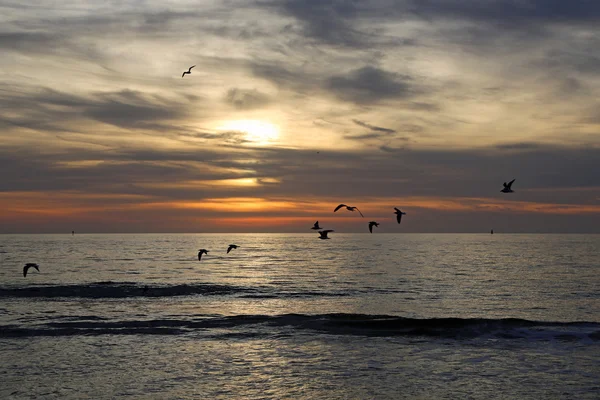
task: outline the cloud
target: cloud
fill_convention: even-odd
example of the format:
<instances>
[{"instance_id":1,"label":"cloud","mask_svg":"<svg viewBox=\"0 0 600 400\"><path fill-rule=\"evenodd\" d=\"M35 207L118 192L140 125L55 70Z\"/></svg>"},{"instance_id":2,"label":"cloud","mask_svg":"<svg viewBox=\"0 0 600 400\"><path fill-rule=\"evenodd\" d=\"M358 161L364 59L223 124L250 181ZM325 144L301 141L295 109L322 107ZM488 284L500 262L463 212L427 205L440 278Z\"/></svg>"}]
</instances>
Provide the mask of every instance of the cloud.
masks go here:
<instances>
[{"instance_id":1,"label":"cloud","mask_svg":"<svg viewBox=\"0 0 600 400\"><path fill-rule=\"evenodd\" d=\"M237 109L246 110L260 108L264 107L270 103L270 99L269 96L260 92L255 89L250 90L237 88L230 88L225 95L225 101Z\"/></svg>"},{"instance_id":2,"label":"cloud","mask_svg":"<svg viewBox=\"0 0 600 400\"><path fill-rule=\"evenodd\" d=\"M390 99L404 99L409 98L415 95L416 90L412 84L412 79L407 76L401 75L383 70L376 67L368 66L351 71L345 75L333 76L327 80L327 87L340 99L361 104L376 103L383 100Z\"/></svg>"},{"instance_id":3,"label":"cloud","mask_svg":"<svg viewBox=\"0 0 600 400\"><path fill-rule=\"evenodd\" d=\"M354 119L352 120L355 124L373 131L378 132L392 134L396 133L396 131L392 129L371 125L365 122L358 120Z\"/></svg>"},{"instance_id":4,"label":"cloud","mask_svg":"<svg viewBox=\"0 0 600 400\"><path fill-rule=\"evenodd\" d=\"M21 114L17 119L7 121L26 126L43 125L46 130L57 123L53 121L71 121L87 118L119 127L133 129L148 129L161 130L167 127L166 122L181 119L186 115L189 103L177 102L160 96L148 94L138 91L125 89L115 92L95 92L86 96L70 94L51 89L45 88L37 92L27 95L10 96L12 100L10 106L15 112Z\"/></svg>"}]
</instances>

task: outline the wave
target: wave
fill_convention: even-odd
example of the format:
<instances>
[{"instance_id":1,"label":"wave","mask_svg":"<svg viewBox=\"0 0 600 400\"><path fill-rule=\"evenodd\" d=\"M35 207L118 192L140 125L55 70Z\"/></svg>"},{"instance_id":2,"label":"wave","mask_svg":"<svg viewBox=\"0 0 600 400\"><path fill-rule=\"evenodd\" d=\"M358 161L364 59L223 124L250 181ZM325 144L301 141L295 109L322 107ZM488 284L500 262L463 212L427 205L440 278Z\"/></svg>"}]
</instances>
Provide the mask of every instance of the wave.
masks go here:
<instances>
[{"instance_id":1,"label":"wave","mask_svg":"<svg viewBox=\"0 0 600 400\"><path fill-rule=\"evenodd\" d=\"M249 337L272 336L277 329L283 330L310 331L317 333L337 335L353 335L375 337L393 337L398 336L417 337L430 337L450 339L471 339L476 338L510 340L522 339L526 340L600 342L600 322L544 322L521 319L486 319L440 318L420 319L381 315L347 314L321 314L317 315L295 314L284 314L275 316L260 315L216 316L187 319L165 319L113 321L91 316L83 316L63 322L54 321L39 325L26 327L14 325L0 326L0 337L64 336L83 335L173 335L199 333L215 337Z\"/></svg>"},{"instance_id":2,"label":"wave","mask_svg":"<svg viewBox=\"0 0 600 400\"><path fill-rule=\"evenodd\" d=\"M213 284L185 284L164 286L154 285L141 285L134 282L121 282L106 281L87 284L34 286L15 288L0 288L0 298L14 297L19 298L93 298L97 299L104 298L155 297L190 296L195 295L222 295L247 292L252 289L237 286Z\"/></svg>"},{"instance_id":3,"label":"wave","mask_svg":"<svg viewBox=\"0 0 600 400\"><path fill-rule=\"evenodd\" d=\"M11 288L0 288L0 298L79 298L114 299L136 297L169 297L203 295L236 295L242 298L260 298L265 299L269 298L320 297L332 297L349 296L353 293L343 291L330 291L300 290L296 291L286 290L281 290L276 287L264 287L254 288L230 285L224 285L203 283L172 285L146 285L133 282L124 282L104 281L88 284L34 286Z\"/></svg>"}]
</instances>

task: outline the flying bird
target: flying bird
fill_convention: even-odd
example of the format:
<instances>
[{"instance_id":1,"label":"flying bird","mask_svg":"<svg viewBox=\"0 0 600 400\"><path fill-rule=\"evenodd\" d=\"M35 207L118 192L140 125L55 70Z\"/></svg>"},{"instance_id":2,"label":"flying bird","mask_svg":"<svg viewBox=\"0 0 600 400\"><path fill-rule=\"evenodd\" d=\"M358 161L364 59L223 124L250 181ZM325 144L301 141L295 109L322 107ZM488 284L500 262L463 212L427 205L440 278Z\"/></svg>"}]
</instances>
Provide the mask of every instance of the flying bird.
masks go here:
<instances>
[{"instance_id":1,"label":"flying bird","mask_svg":"<svg viewBox=\"0 0 600 400\"><path fill-rule=\"evenodd\" d=\"M182 75L182 79L186 74L191 74L191 69L195 67L197 65L192 65L194 66L189 67L188 71L184 71Z\"/></svg>"},{"instance_id":2,"label":"flying bird","mask_svg":"<svg viewBox=\"0 0 600 400\"><path fill-rule=\"evenodd\" d=\"M378 227L379 225L380 224L374 221L370 221L372 222L369 222L369 230L371 234L372 232L372 230L373 226Z\"/></svg>"},{"instance_id":3,"label":"flying bird","mask_svg":"<svg viewBox=\"0 0 600 400\"><path fill-rule=\"evenodd\" d=\"M227 254L233 249L237 249L238 247L238 246L234 244L230 244L227 250Z\"/></svg>"},{"instance_id":4,"label":"flying bird","mask_svg":"<svg viewBox=\"0 0 600 400\"><path fill-rule=\"evenodd\" d=\"M205 249L200 249L198 255L198 260L200 261L203 254L208 254L209 251Z\"/></svg>"},{"instance_id":5,"label":"flying bird","mask_svg":"<svg viewBox=\"0 0 600 400\"><path fill-rule=\"evenodd\" d=\"M23 268L23 276L26 277L28 272L29 268L33 268L37 270L39 272L38 264L34 263L27 263Z\"/></svg>"},{"instance_id":6,"label":"flying bird","mask_svg":"<svg viewBox=\"0 0 600 400\"><path fill-rule=\"evenodd\" d=\"M513 180L508 183L508 185L505 181L503 184L504 188L501 191L501 192L506 193L512 193L514 192L511 188L512 185L515 180L514 178Z\"/></svg>"},{"instance_id":7,"label":"flying bird","mask_svg":"<svg viewBox=\"0 0 600 400\"><path fill-rule=\"evenodd\" d=\"M323 239L321 240L327 239L331 239L326 235L330 232L334 232L334 230L323 230L318 232L320 235L319 239Z\"/></svg>"},{"instance_id":8,"label":"flying bird","mask_svg":"<svg viewBox=\"0 0 600 400\"><path fill-rule=\"evenodd\" d=\"M399 225L401 222L402 215L406 215L406 213L402 211L395 207L394 206L395 212L395 213L397 216L397 221Z\"/></svg>"},{"instance_id":9,"label":"flying bird","mask_svg":"<svg viewBox=\"0 0 600 400\"><path fill-rule=\"evenodd\" d=\"M310 229L314 230L318 230L322 229L319 225L318 221L317 220L314 224L314 226Z\"/></svg>"},{"instance_id":10,"label":"flying bird","mask_svg":"<svg viewBox=\"0 0 600 400\"><path fill-rule=\"evenodd\" d=\"M341 208L344 207L346 207L347 210L352 211L358 211L361 216L361 217L365 217L364 216L357 207L352 206L348 206L344 204L340 204L334 209L334 213L335 212Z\"/></svg>"}]
</instances>

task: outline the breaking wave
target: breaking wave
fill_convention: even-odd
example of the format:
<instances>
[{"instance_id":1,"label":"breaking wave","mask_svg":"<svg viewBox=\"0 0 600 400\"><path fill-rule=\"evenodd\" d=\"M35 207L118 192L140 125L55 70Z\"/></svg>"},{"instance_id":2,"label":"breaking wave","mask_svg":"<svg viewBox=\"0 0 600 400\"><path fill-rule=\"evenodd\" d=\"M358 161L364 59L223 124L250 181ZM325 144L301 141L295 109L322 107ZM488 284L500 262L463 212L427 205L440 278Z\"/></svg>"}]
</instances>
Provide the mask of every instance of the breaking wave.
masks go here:
<instances>
[{"instance_id":1,"label":"breaking wave","mask_svg":"<svg viewBox=\"0 0 600 400\"><path fill-rule=\"evenodd\" d=\"M120 282L106 281L88 284L34 286L10 288L0 288L0 298L77 298L114 299L136 297L169 297L201 295L205 296L214 295L236 295L243 298L254 298L261 299L287 297L307 297L322 296L327 297L348 296L352 293L342 291L286 290L281 290L274 286L254 288L238 286L201 283L173 285L146 285L133 282Z\"/></svg>"},{"instance_id":2,"label":"breaking wave","mask_svg":"<svg viewBox=\"0 0 600 400\"><path fill-rule=\"evenodd\" d=\"M274 331L288 329L335 335L384 336L432 337L450 339L459 339L482 338L508 340L522 339L596 342L600 341L600 323L590 322L543 322L520 319L443 318L418 319L384 315L344 314L322 314L316 315L294 314L272 315L209 316L186 319L164 319L115 321L92 316L66 317L67 321L53 321L38 325L25 327L14 325L0 326L0 337L64 336L85 335L175 335L195 333L207 334L215 336L246 335L252 337L273 335Z\"/></svg>"}]
</instances>

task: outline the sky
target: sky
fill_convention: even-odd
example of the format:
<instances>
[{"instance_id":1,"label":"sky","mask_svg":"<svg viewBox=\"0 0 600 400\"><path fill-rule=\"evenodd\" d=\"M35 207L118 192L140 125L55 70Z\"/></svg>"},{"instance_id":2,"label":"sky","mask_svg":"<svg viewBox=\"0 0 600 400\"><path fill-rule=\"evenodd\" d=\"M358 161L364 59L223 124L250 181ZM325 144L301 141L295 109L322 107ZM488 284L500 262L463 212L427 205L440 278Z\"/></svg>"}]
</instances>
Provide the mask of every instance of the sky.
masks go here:
<instances>
[{"instance_id":1,"label":"sky","mask_svg":"<svg viewBox=\"0 0 600 400\"><path fill-rule=\"evenodd\" d=\"M374 233L419 232L600 232L600 0L239 0L173 1L0 0L0 233L123 232L308 232L317 219L324 228L345 232L368 232L368 221L380 222ZM345 210L332 213L339 202L359 207L365 218ZM502 183L514 179L514 193L501 193ZM399 226L395 221L394 206L407 213ZM180 76L193 65L192 74Z\"/></svg>"}]
</instances>

